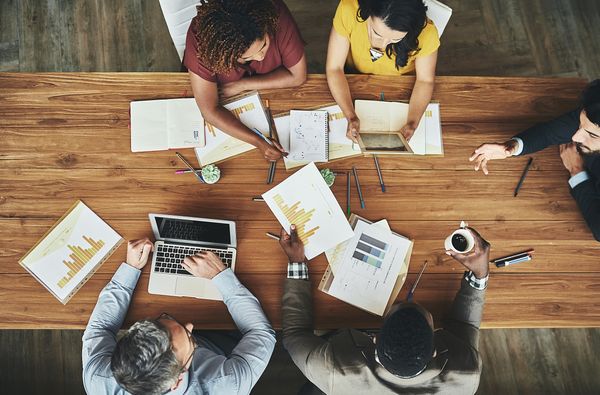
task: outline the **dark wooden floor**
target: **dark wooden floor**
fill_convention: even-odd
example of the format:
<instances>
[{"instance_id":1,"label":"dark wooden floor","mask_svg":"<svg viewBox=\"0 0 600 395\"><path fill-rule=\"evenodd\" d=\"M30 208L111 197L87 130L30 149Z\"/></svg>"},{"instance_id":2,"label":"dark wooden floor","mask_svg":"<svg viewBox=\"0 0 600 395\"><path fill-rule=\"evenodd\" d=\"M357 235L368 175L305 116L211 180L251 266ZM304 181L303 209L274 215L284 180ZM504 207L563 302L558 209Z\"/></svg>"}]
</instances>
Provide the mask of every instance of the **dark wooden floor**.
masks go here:
<instances>
[{"instance_id":1,"label":"dark wooden floor","mask_svg":"<svg viewBox=\"0 0 600 395\"><path fill-rule=\"evenodd\" d=\"M167 32L157 0L0 0L0 71L179 71L179 60ZM600 78L600 45L598 25L600 21L600 0L444 0L455 12L442 40L438 65L438 75L553 76L581 76L589 79ZM479 394L600 394L600 359L597 354L600 349L600 329L522 329L518 330L484 330L480 342L484 366ZM83 393L81 382L81 331L14 331L0 331L0 393L46 394L50 393L73 394ZM310 72L323 72L330 22L338 0L286 0L304 34ZM295 393L304 380L285 353L278 349L254 393L259 394ZM281 381L287 382L283 392Z\"/></svg>"}]
</instances>

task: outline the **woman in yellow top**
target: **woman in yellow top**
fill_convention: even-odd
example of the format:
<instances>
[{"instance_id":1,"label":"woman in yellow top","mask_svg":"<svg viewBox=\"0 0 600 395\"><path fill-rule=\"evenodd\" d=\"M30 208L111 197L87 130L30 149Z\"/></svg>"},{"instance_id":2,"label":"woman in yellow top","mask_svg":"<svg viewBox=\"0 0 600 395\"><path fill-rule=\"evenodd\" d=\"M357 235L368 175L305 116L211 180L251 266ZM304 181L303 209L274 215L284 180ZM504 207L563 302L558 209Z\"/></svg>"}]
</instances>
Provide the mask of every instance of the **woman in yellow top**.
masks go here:
<instances>
[{"instance_id":1,"label":"woman in yellow top","mask_svg":"<svg viewBox=\"0 0 600 395\"><path fill-rule=\"evenodd\" d=\"M401 132L407 140L411 138L432 96L437 58L437 50L440 44L438 32L433 23L425 17L427 8L421 0L341 0L335 14L329 40L326 67L327 81L332 94L348 120L347 136L355 141L360 128L360 121L355 112L349 87L344 72L344 67L359 73L386 75L400 75L416 70L416 80L410 100L407 124L402 127Z\"/></svg>"}]
</instances>

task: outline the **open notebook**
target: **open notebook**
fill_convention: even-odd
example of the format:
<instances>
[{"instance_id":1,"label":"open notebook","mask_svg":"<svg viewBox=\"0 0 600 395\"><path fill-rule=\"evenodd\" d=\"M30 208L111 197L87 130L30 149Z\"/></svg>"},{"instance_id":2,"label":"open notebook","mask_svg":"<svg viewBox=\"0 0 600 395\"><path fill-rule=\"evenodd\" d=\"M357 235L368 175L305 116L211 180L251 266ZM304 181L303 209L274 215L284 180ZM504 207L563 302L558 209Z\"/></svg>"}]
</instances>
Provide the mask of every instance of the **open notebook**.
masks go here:
<instances>
[{"instance_id":1,"label":"open notebook","mask_svg":"<svg viewBox=\"0 0 600 395\"><path fill-rule=\"evenodd\" d=\"M328 105L313 110L328 112L328 161L333 161L344 158L361 155L361 151L359 146L346 137L347 121L338 105ZM280 143L286 151L290 152L290 113L283 113L274 116L275 129ZM287 170L302 166L310 162L305 160L293 160L289 155L284 160L284 164Z\"/></svg>"},{"instance_id":2,"label":"open notebook","mask_svg":"<svg viewBox=\"0 0 600 395\"><path fill-rule=\"evenodd\" d=\"M170 99L135 101L130 102L131 130L131 152L157 151L171 149L197 147L204 145L204 120L194 98Z\"/></svg>"}]
</instances>

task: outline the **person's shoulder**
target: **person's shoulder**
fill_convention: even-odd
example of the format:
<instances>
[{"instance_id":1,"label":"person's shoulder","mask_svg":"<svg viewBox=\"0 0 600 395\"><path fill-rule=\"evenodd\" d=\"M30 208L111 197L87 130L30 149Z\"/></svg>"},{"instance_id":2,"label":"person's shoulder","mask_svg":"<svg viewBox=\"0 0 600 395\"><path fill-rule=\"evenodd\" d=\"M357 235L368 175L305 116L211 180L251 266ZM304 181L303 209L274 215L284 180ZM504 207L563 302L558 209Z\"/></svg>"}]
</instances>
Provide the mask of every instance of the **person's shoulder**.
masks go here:
<instances>
[{"instance_id":1,"label":"person's shoulder","mask_svg":"<svg viewBox=\"0 0 600 395\"><path fill-rule=\"evenodd\" d=\"M432 21L428 19L427 23L421 32L418 37L419 42L419 46L421 49L420 53L428 55L434 52L440 45L440 39L438 31L436 27Z\"/></svg>"},{"instance_id":2,"label":"person's shoulder","mask_svg":"<svg viewBox=\"0 0 600 395\"><path fill-rule=\"evenodd\" d=\"M481 370L481 357L479 351L450 331L443 329L435 331L436 341L436 345L441 339L441 344L447 349L446 353L449 360L447 368L449 370L462 371L466 373L479 373Z\"/></svg>"},{"instance_id":3,"label":"person's shoulder","mask_svg":"<svg viewBox=\"0 0 600 395\"><path fill-rule=\"evenodd\" d=\"M358 1L359 0L340 0L340 2L338 8L346 17L350 17L350 16L355 19L356 16L359 8Z\"/></svg>"}]
</instances>

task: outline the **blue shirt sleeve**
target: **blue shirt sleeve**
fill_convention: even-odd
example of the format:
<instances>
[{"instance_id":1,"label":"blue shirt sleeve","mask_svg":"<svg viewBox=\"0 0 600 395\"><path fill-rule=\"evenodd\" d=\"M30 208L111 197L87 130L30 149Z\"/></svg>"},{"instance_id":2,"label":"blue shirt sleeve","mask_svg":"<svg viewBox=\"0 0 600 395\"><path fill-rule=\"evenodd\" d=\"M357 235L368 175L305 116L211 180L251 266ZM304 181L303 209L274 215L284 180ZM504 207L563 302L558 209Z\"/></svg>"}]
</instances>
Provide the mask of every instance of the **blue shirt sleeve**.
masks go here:
<instances>
[{"instance_id":1,"label":"blue shirt sleeve","mask_svg":"<svg viewBox=\"0 0 600 395\"><path fill-rule=\"evenodd\" d=\"M573 189L578 185L583 182L589 179L589 174L585 171L581 171L573 176L568 180L569 186L570 184L571 189Z\"/></svg>"}]
</instances>

